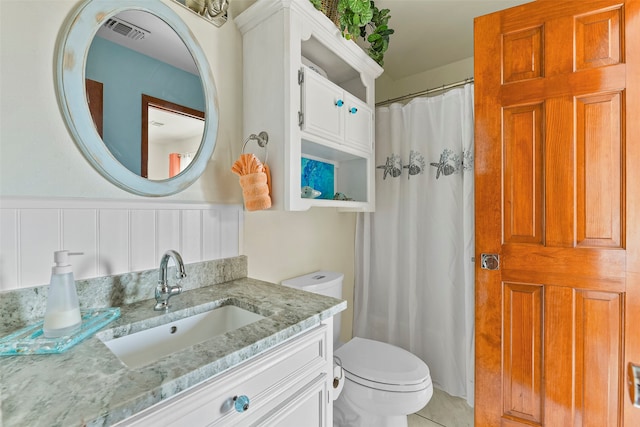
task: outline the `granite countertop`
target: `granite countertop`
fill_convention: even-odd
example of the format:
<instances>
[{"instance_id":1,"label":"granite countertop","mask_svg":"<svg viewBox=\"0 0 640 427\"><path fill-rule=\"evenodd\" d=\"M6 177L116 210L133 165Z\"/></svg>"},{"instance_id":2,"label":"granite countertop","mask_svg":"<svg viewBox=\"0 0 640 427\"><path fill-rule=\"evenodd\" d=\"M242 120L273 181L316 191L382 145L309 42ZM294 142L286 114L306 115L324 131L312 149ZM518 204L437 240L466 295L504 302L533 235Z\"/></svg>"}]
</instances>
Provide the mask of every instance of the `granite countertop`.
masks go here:
<instances>
[{"instance_id":1,"label":"granite countertop","mask_svg":"<svg viewBox=\"0 0 640 427\"><path fill-rule=\"evenodd\" d=\"M0 357L0 424L5 427L20 426L97 426L110 425L175 394L222 372L315 326L346 308L347 302L249 278L241 278L222 283L190 290L171 298L171 310L167 313L153 311L154 299L121 305L121 318L108 325L95 336L89 338L62 354ZM148 365L134 369L128 368L114 355L98 337L106 339L123 335L159 325L226 304L233 304L265 316L264 319L169 355Z\"/></svg>"}]
</instances>

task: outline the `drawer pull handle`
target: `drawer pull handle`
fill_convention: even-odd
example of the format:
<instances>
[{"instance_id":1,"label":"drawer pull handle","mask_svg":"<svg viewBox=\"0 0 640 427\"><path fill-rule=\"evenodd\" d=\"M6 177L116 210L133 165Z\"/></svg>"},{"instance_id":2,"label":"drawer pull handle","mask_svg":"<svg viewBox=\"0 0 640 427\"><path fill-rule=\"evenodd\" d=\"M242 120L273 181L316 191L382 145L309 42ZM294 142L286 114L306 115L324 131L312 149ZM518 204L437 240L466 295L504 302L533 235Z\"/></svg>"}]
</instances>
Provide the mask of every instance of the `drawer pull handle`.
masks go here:
<instances>
[{"instance_id":1,"label":"drawer pull handle","mask_svg":"<svg viewBox=\"0 0 640 427\"><path fill-rule=\"evenodd\" d=\"M353 107L349 109L349 112L352 114L356 114L357 112L357 108L355 107Z\"/></svg>"},{"instance_id":2,"label":"drawer pull handle","mask_svg":"<svg viewBox=\"0 0 640 427\"><path fill-rule=\"evenodd\" d=\"M335 104L336 106L341 107L343 106L344 102L343 100L339 99L335 102Z\"/></svg>"},{"instance_id":3,"label":"drawer pull handle","mask_svg":"<svg viewBox=\"0 0 640 427\"><path fill-rule=\"evenodd\" d=\"M246 395L242 395L240 396L234 396L233 401L234 399L234 406L237 412L241 413L247 411L249 408L249 399Z\"/></svg>"}]
</instances>

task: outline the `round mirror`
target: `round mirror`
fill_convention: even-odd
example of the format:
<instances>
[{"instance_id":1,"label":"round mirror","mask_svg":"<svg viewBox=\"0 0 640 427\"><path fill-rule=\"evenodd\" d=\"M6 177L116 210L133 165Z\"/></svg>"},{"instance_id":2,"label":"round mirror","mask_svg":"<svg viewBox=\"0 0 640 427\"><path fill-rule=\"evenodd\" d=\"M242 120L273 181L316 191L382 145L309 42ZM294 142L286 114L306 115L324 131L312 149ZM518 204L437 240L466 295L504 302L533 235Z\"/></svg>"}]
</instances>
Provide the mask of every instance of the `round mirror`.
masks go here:
<instances>
[{"instance_id":1,"label":"round mirror","mask_svg":"<svg viewBox=\"0 0 640 427\"><path fill-rule=\"evenodd\" d=\"M80 149L93 166L109 181L132 193L148 196L163 196L176 193L190 185L203 173L214 150L218 126L217 96L213 77L204 54L186 25L172 9L158 0L139 1L135 0L89 0L81 3L72 13L62 33L56 64L58 97L67 125Z\"/></svg>"}]
</instances>

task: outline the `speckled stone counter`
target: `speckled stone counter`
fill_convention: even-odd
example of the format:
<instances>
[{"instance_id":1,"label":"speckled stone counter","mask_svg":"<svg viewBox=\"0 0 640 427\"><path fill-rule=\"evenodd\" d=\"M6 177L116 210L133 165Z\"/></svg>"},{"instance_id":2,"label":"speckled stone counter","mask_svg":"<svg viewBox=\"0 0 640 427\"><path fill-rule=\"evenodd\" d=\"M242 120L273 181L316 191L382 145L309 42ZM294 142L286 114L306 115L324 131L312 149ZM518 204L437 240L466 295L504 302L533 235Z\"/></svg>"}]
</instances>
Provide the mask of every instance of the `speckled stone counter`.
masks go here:
<instances>
[{"instance_id":1,"label":"speckled stone counter","mask_svg":"<svg viewBox=\"0 0 640 427\"><path fill-rule=\"evenodd\" d=\"M139 300L121 305L121 318L107 326L97 334L60 355L16 356L0 358L0 423L3 427L22 426L99 426L110 425L226 370L281 343L345 309L346 302L244 277L207 286L207 276L196 273L204 287L196 286L171 299L171 310L167 313L153 311L154 299ZM127 368L100 340L129 334L227 304L232 304L264 315L264 319L169 355L138 369ZM11 317L5 312L0 332L0 336L20 327L28 315L16 309ZM16 295L0 294L5 306L1 310L6 310L7 301ZM246 258L239 261L246 272ZM191 270L201 270L192 266Z\"/></svg>"}]
</instances>

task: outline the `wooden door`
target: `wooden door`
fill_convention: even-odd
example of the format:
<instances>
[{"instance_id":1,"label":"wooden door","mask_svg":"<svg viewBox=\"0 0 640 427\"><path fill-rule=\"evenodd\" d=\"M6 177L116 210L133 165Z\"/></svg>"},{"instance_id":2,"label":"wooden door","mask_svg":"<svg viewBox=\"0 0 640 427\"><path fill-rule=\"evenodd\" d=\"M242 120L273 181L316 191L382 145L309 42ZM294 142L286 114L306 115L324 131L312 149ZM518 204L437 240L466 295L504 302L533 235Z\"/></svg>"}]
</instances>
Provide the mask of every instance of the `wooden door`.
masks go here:
<instances>
[{"instance_id":1,"label":"wooden door","mask_svg":"<svg viewBox=\"0 0 640 427\"><path fill-rule=\"evenodd\" d=\"M640 0L561 1L541 0L478 18L475 22L476 218L476 426L640 426L640 408L633 407L626 376L631 362L640 362ZM500 266L496 271L481 268L482 253L500 255Z\"/></svg>"},{"instance_id":2,"label":"wooden door","mask_svg":"<svg viewBox=\"0 0 640 427\"><path fill-rule=\"evenodd\" d=\"M103 102L104 94L103 83L89 79L85 79L86 92L89 110L98 133L101 138L103 137Z\"/></svg>"}]
</instances>

